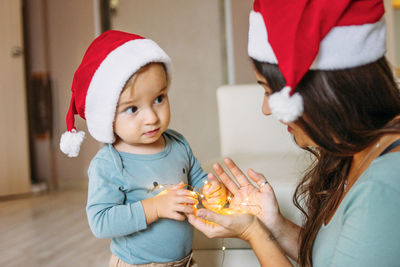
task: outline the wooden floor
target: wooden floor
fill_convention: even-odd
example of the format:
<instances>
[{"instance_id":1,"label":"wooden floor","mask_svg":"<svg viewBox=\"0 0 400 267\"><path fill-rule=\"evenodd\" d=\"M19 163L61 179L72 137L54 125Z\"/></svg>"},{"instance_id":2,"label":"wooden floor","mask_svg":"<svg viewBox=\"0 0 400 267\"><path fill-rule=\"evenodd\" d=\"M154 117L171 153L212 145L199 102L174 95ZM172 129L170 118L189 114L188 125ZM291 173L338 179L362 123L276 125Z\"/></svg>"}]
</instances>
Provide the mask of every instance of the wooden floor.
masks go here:
<instances>
[{"instance_id":1,"label":"wooden floor","mask_svg":"<svg viewBox=\"0 0 400 267\"><path fill-rule=\"evenodd\" d=\"M0 266L9 267L37 267L72 267L87 266L106 267L110 256L109 247L109 240L96 239L91 233L86 219L85 208L87 194L86 190L80 189L48 194L21 199L4 201L0 201Z\"/></svg>"},{"instance_id":2,"label":"wooden floor","mask_svg":"<svg viewBox=\"0 0 400 267\"><path fill-rule=\"evenodd\" d=\"M13 200L0 200L0 267L103 267L107 267L110 255L109 245L110 239L96 239L90 231L86 217L85 209L87 194L87 189L71 189L53 193ZM200 267L252 267L259 266L257 259L251 249L226 249L223 253L216 239L213 243L208 239L195 233L194 257ZM224 245L229 246L227 240ZM214 246L216 241L219 246Z\"/></svg>"}]
</instances>

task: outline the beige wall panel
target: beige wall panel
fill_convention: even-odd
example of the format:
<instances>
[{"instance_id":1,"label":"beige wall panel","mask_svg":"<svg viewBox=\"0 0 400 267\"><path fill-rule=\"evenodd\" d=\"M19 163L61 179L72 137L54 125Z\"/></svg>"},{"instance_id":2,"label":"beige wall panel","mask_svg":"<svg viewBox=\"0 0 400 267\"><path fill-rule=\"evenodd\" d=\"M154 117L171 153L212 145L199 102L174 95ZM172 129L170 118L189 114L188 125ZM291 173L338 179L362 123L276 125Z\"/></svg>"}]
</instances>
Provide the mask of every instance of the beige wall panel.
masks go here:
<instances>
[{"instance_id":1,"label":"beige wall panel","mask_svg":"<svg viewBox=\"0 0 400 267\"><path fill-rule=\"evenodd\" d=\"M247 52L248 38L249 16L250 10L252 10L253 0L231 0L232 24L232 31L233 47L234 51L233 53L235 65L234 67L235 73L235 78L236 84L240 84L255 83L255 77L253 72L253 68Z\"/></svg>"},{"instance_id":2,"label":"beige wall panel","mask_svg":"<svg viewBox=\"0 0 400 267\"><path fill-rule=\"evenodd\" d=\"M143 35L156 41L170 56L173 64L172 85L170 89L170 98L172 115L170 127L184 134L188 140L196 156L202 161L219 156L219 136L216 99L216 88L225 82L224 49L223 0L209 0L202 1L192 0L170 0L166 1L154 0L120 0L116 15L112 19L113 28Z\"/></svg>"},{"instance_id":3,"label":"beige wall panel","mask_svg":"<svg viewBox=\"0 0 400 267\"><path fill-rule=\"evenodd\" d=\"M99 148L99 144L88 134L85 121L76 115L76 128L83 130L87 133L86 138L82 146L79 157L75 158L69 158L60 152L59 147L59 140L60 136L66 129L65 118L69 105L71 94L70 88L72 81L74 72L80 63L86 49L94 37L94 28L93 1L65 0L47 0L48 31L50 66L50 74L53 80L54 118L55 118L54 125L55 126L53 147L56 153L56 170L58 181L61 186L79 181L86 182L87 176L87 169L91 159L95 154Z\"/></svg>"},{"instance_id":4,"label":"beige wall panel","mask_svg":"<svg viewBox=\"0 0 400 267\"><path fill-rule=\"evenodd\" d=\"M0 146L2 149L2 153L0 157L0 196L20 194L30 192L30 178L29 155L27 113L26 106L26 96L23 52L18 55L12 56L11 53L13 47L17 47L23 51L22 16L21 0L0 0L0 34L1 38L0 47L0 133Z\"/></svg>"}]
</instances>

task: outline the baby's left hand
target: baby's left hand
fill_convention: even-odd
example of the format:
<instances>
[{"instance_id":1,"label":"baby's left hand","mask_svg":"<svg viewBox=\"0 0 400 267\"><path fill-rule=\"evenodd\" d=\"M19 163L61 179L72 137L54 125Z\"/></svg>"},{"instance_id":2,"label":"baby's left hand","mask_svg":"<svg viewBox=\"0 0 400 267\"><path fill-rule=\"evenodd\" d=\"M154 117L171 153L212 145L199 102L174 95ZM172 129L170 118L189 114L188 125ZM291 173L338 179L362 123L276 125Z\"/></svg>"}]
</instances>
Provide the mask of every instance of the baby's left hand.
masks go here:
<instances>
[{"instance_id":1,"label":"baby's left hand","mask_svg":"<svg viewBox=\"0 0 400 267\"><path fill-rule=\"evenodd\" d=\"M202 201L202 205L206 208L217 212L222 208L223 208L227 200L227 191L224 185L217 180L214 175L208 175L209 181L203 186L202 191L204 198Z\"/></svg>"}]
</instances>

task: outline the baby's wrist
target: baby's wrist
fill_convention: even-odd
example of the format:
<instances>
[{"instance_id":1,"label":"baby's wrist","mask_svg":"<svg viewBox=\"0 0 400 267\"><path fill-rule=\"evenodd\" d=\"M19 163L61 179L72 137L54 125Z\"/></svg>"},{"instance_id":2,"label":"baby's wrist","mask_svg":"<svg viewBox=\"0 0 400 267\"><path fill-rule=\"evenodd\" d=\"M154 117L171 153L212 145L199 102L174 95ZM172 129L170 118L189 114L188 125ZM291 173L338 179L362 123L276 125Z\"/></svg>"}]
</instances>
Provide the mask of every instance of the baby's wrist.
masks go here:
<instances>
[{"instance_id":1,"label":"baby's wrist","mask_svg":"<svg viewBox=\"0 0 400 267\"><path fill-rule=\"evenodd\" d=\"M146 222L148 225L158 220L159 219L159 215L155 199L154 198L150 198L142 200L142 205L145 213L146 221Z\"/></svg>"}]
</instances>

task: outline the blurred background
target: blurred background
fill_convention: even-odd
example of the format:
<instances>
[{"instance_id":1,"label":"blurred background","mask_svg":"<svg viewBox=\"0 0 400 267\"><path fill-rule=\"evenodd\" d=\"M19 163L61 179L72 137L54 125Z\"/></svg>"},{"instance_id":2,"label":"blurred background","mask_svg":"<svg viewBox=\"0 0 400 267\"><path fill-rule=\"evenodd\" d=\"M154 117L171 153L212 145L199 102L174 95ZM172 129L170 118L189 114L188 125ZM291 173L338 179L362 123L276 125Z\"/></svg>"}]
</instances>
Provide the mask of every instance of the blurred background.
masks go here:
<instances>
[{"instance_id":1,"label":"blurred background","mask_svg":"<svg viewBox=\"0 0 400 267\"><path fill-rule=\"evenodd\" d=\"M73 0L0 0L0 46L0 86L1 116L0 145L3 149L0 161L0 196L14 195L43 190L86 185L88 164L100 146L88 133L78 158L68 158L59 151L59 137L66 129L65 118L71 96L70 89L74 72L90 42L102 32L108 29L116 29L139 34L155 40L172 58L173 65L172 82L170 92L172 115L171 128L178 130L186 136L196 156L203 162L220 156L219 129L215 89L224 84L238 84L253 83L254 79L251 66L247 56L248 13L252 6L252 0ZM388 31L388 57L400 77L400 17L399 0L385 0ZM86 125L83 119L77 118L77 128L87 132Z\"/></svg>"},{"instance_id":2,"label":"blurred background","mask_svg":"<svg viewBox=\"0 0 400 267\"><path fill-rule=\"evenodd\" d=\"M87 167L101 145L89 135L84 120L76 116L76 127L88 133L78 158L69 158L59 151L59 137L66 129L65 119L71 95L70 88L74 72L80 63L86 49L94 38L106 30L113 29L140 34L157 42L172 59L173 67L170 97L172 115L170 127L182 133L188 140L196 156L204 163L209 163L221 156L221 147L216 90L223 85L253 84L255 80L247 53L248 14L252 7L253 0L45 0L0 0L0 146L2 150L0 160L0 266L27 266L23 260L11 265L12 259L22 256L17 251L29 251L24 260L34 259L38 253L42 258L29 266L100 266L93 257L81 265L64 263L69 257L74 258L77 254L66 254L57 262L46 265L42 263L64 251L64 246L47 253L42 252L55 247L52 242L36 250L25 250L44 238L48 240L79 219L81 223L72 230L83 233L76 240L88 240L86 246L91 248L86 256L82 254L82 259L107 247L108 242L99 243L91 235L85 220L84 211L87 181ZM396 75L400 78L400 0L384 0L386 11L388 58ZM30 244L12 249L12 245L26 241L28 237L32 237ZM16 239L14 233L25 231L28 225L25 221L31 221L29 230ZM65 216L73 218L62 226L57 223ZM73 239L69 239L67 250L82 242L73 243ZM43 225L55 231L37 231ZM66 232L63 238L68 239L72 232ZM108 254L99 260L103 263ZM65 206L58 206L54 203L61 203ZM210 264L202 266L219 266ZM76 217L72 216L77 209ZM261 114L261 98L259 109Z\"/></svg>"}]
</instances>

